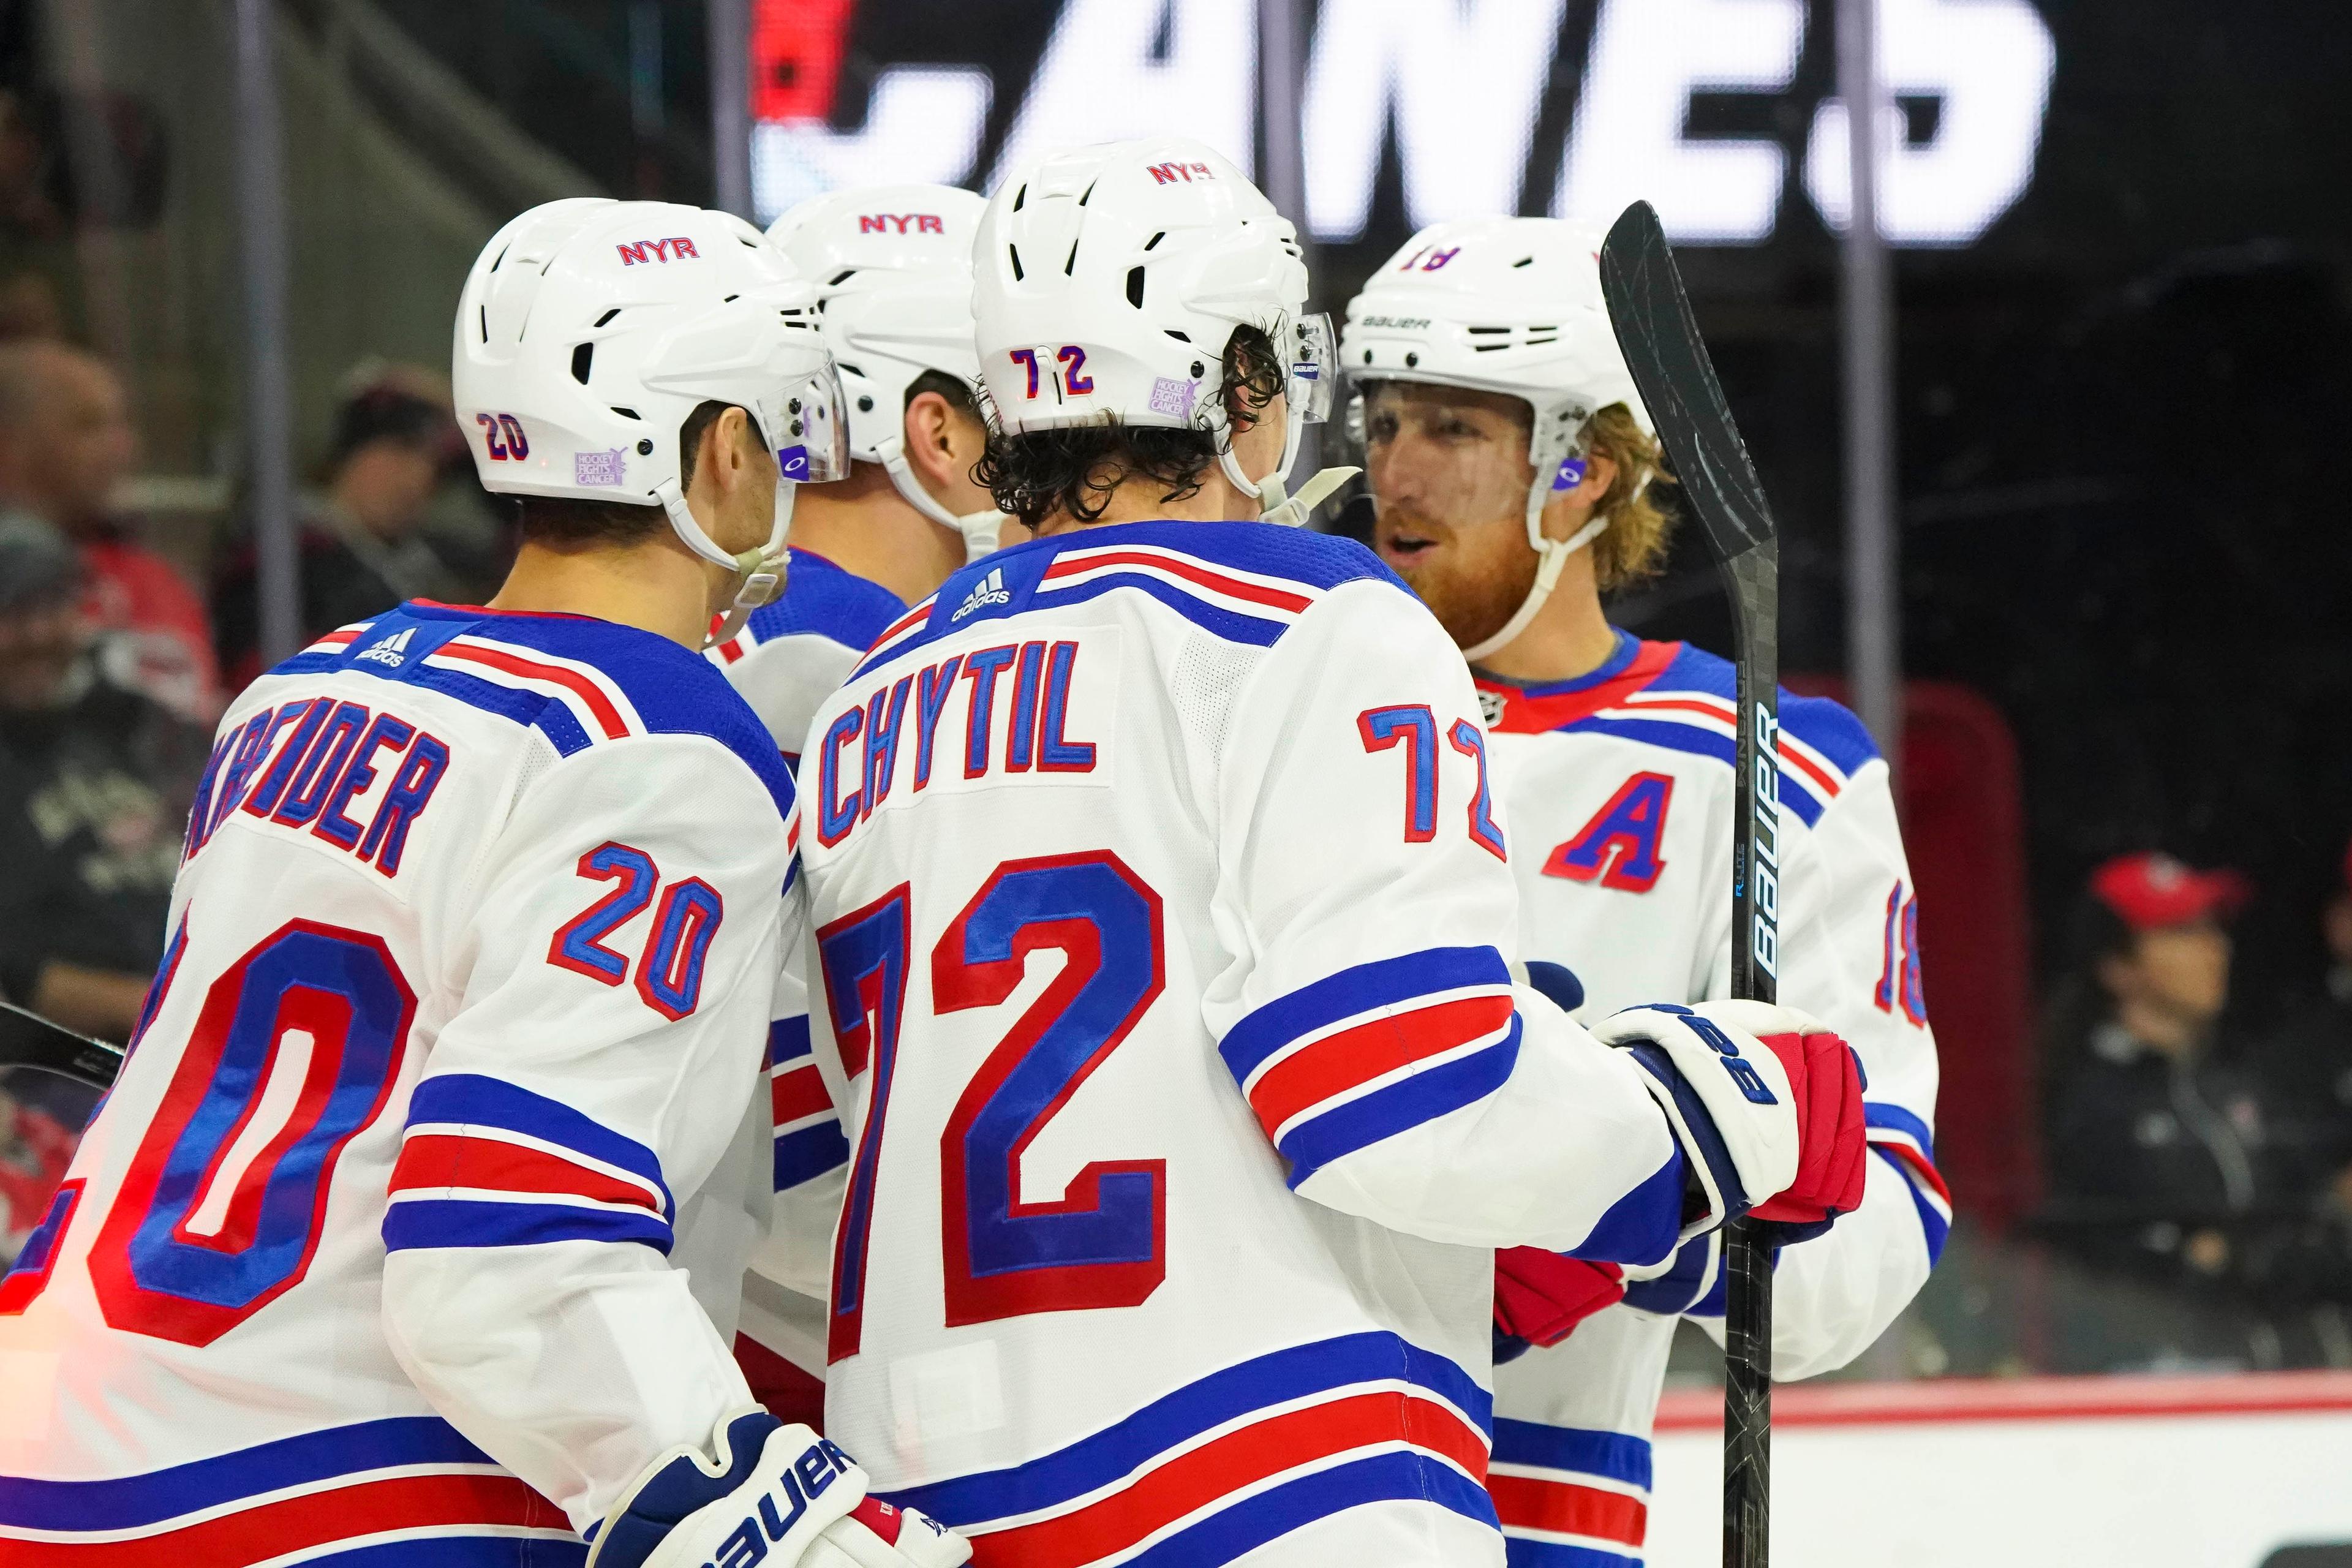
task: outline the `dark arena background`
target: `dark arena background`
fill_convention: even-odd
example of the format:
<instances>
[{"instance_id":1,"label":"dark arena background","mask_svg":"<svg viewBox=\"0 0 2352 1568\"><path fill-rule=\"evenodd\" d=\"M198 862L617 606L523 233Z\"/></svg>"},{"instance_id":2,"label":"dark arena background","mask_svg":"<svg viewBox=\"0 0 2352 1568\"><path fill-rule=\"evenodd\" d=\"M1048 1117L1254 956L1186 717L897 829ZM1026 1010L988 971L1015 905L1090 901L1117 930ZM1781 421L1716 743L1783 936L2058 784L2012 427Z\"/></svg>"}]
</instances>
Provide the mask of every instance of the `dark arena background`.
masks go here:
<instances>
[{"instance_id":1,"label":"dark arena background","mask_svg":"<svg viewBox=\"0 0 2352 1568\"><path fill-rule=\"evenodd\" d=\"M1781 667L1790 688L1848 699L1893 746L1942 1079L1936 1142L1959 1219L1917 1302L1854 1366L1783 1392L1778 1535L1787 1563L2352 1564L2352 25L2313 0L0 0L0 342L70 346L74 366L0 376L0 526L29 509L25 449L88 437L106 539L135 540L188 586L190 613L116 657L189 664L178 719L82 795L95 837L169 878L179 831L171 787L225 698L266 663L268 523L309 518L373 408L427 406L444 445L450 304L483 240L524 206L573 194L722 205L764 225L812 195L888 181L993 188L1005 171L1057 146L1181 132L1230 155L1299 226L1318 308L1334 315L1424 225L1496 213L1609 221L1636 198L1657 207L1782 532ZM2126 1138L2168 1149L2213 1119L2286 1174L2250 1195L2087 1197L2060 1179L2052 1131L2113 1037L2116 910L2090 890L2102 871L2149 852L2137 875L2227 874L2225 993ZM1661 1423L1648 1563L1714 1562L1718 1351L1685 1323ZM89 1099L0 1070L0 1265L16 1256L68 1171ZM511 522L453 446L414 510L446 594L488 595L512 551ZM1729 653L1727 601L1696 528L1680 530L1666 570L1608 606L1619 625ZM1839 37L1860 16L1876 30L1877 242L1847 233L1852 182ZM83 963L145 981L163 932L127 894L76 930ZM43 832L27 720L0 713L0 834ZM40 942L71 922L12 894L0 901L0 991L21 1002ZM120 398L102 441L51 421L95 374ZM1372 500L1358 483L1316 525L1363 536ZM0 676L16 607L0 583Z\"/></svg>"}]
</instances>

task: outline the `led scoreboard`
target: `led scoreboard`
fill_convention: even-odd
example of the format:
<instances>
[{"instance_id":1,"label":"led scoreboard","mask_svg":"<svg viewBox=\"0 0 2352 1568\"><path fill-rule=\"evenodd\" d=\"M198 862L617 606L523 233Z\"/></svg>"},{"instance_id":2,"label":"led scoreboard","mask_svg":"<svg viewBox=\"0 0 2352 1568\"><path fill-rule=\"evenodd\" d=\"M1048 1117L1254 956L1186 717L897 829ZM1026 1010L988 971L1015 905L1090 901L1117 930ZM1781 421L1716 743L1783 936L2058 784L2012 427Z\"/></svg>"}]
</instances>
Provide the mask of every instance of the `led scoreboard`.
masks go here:
<instances>
[{"instance_id":1,"label":"led scoreboard","mask_svg":"<svg viewBox=\"0 0 2352 1568\"><path fill-rule=\"evenodd\" d=\"M1392 159L1409 228L1450 217L1515 210L1609 218L1637 195L1653 201L1677 242L1739 246L1767 241L1798 201L1840 227L1848 200L1845 106L1799 74L1811 29L1825 51L1832 0L1320 0L1311 17L1302 109L1307 227L1326 243L1402 237L1368 235L1384 165ZM909 0L756 0L753 49L753 199L763 219L820 190L873 180L920 180L990 187L1001 171L1046 148L1169 130L1195 134L1254 169L1258 0L1109 0L947 5ZM2056 57L2049 28L2031 0L1881 0L1881 67L1893 101L1884 109L1881 212L1891 242L1908 247L1967 247L2017 201L2032 181ZM920 58L850 60L853 22L882 37L919 37ZM1566 75L1573 92L1563 131L1538 139L1542 102Z\"/></svg>"}]
</instances>

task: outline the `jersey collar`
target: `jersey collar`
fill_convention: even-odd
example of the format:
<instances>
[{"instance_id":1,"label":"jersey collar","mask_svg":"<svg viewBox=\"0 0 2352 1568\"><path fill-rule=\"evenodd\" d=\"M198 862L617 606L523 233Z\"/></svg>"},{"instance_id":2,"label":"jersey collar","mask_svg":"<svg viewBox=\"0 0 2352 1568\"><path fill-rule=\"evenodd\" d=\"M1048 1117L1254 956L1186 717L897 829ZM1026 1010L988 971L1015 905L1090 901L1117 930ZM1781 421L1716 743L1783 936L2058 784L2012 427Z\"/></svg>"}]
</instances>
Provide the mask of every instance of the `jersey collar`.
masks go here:
<instances>
[{"instance_id":1,"label":"jersey collar","mask_svg":"<svg viewBox=\"0 0 2352 1568\"><path fill-rule=\"evenodd\" d=\"M1475 668L1473 672L1491 732L1544 733L1610 708L1653 683L1682 651L1683 644L1643 641L1619 627L1616 647L1601 665L1581 676L1556 682L1520 683Z\"/></svg>"}]
</instances>

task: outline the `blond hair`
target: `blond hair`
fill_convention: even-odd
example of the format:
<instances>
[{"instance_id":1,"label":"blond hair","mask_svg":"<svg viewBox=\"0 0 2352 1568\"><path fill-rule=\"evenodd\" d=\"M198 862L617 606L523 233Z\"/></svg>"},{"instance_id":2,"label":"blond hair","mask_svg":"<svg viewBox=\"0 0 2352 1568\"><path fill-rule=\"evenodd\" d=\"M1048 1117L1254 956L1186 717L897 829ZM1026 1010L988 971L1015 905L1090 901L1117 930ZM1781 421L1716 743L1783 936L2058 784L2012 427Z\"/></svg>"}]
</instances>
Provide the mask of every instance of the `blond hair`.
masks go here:
<instances>
[{"instance_id":1,"label":"blond hair","mask_svg":"<svg viewBox=\"0 0 2352 1568\"><path fill-rule=\"evenodd\" d=\"M1662 449L1656 439L1643 431L1622 402L1601 409L1589 422L1590 451L1610 458L1615 465L1615 477L1595 510L1611 522L1591 545L1597 587L1604 594L1619 591L1655 575L1665 563L1675 516L1660 504L1660 487L1675 482L1662 468Z\"/></svg>"}]
</instances>

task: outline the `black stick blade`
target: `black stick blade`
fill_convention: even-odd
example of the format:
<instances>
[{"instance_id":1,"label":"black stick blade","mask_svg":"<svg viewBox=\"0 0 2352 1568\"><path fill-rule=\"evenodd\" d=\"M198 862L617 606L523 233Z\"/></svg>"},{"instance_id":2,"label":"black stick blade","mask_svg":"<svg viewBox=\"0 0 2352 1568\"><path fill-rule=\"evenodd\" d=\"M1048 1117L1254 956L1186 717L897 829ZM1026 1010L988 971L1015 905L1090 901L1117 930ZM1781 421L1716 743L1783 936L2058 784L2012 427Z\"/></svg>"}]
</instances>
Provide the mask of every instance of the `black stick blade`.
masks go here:
<instances>
[{"instance_id":1,"label":"black stick blade","mask_svg":"<svg viewBox=\"0 0 2352 1568\"><path fill-rule=\"evenodd\" d=\"M1609 231L1599 258L1602 287L1616 338L1642 397L1675 462L1675 478L1710 537L1717 558L1727 560L1776 537L1777 531L1758 475L1734 423L1696 326L1667 240L1654 209L1645 201L1629 205Z\"/></svg>"},{"instance_id":2,"label":"black stick blade","mask_svg":"<svg viewBox=\"0 0 2352 1568\"><path fill-rule=\"evenodd\" d=\"M0 1019L0 1069L18 1067L60 1075L103 1089L110 1087L125 1058L123 1048L75 1033L26 1008L0 999L0 1012L12 1016Z\"/></svg>"}]
</instances>

